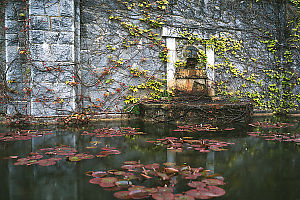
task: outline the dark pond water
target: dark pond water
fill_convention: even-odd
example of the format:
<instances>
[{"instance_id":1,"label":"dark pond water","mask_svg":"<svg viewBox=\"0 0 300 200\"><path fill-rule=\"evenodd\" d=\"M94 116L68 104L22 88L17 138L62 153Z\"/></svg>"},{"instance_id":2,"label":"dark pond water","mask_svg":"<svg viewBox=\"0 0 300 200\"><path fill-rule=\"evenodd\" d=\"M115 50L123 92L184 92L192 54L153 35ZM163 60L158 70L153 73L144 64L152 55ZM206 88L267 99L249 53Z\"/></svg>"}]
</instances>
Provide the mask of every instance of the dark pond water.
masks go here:
<instances>
[{"instance_id":1,"label":"dark pond water","mask_svg":"<svg viewBox=\"0 0 300 200\"><path fill-rule=\"evenodd\" d=\"M59 199L68 200L90 200L99 199L107 200L114 199L113 192L105 190L98 185L88 183L91 177L84 175L88 171L96 171L114 169L120 169L124 161L139 161L144 164L173 162L178 165L187 164L193 167L202 167L212 172L221 174L224 178L226 185L221 186L227 193L223 196L214 199L239 200L269 199L276 200L300 200L300 146L295 142L279 142L269 141L262 138L249 136L247 132L259 131L296 134L300 132L299 119L289 119L288 122L294 125L286 128L264 128L254 127L243 124L232 124L227 127L235 127L235 130L228 131L202 132L193 133L187 132L172 132L177 126L146 123L137 121L123 122L100 123L95 126L77 128L40 127L40 129L50 128L54 134L37 137L24 141L0 142L0 200L55 200ZM54 146L67 145L76 149L80 152L87 152L94 155L99 152L101 147L115 147L122 153L102 158L97 158L75 162L71 162L64 160L59 161L56 165L48 166L30 165L32 166L14 165L17 159L2 159L9 156L27 157L30 152L38 152L41 148L56 147ZM164 147L145 142L167 136L181 137L190 136L197 138L207 138L236 143L227 147L228 151L202 153L192 150L186 150L179 152L168 150ZM112 128L127 127L134 127L148 135L140 135L105 138L100 138L83 135L81 133L104 127ZM91 146L90 141L101 141L97 149L86 149L87 146ZM174 190L180 192L190 189L186 186L178 185ZM1 133L15 130L4 127L0 127ZM265 121L271 119L254 119L254 121L260 120Z\"/></svg>"}]
</instances>

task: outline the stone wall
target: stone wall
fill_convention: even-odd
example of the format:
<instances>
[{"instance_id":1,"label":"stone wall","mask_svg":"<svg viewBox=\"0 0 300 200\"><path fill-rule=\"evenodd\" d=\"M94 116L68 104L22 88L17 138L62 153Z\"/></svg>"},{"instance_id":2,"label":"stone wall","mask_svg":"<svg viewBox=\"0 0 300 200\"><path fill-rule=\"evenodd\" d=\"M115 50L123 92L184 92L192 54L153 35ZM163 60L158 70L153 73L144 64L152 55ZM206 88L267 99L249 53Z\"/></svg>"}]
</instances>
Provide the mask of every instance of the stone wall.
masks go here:
<instances>
[{"instance_id":1,"label":"stone wall","mask_svg":"<svg viewBox=\"0 0 300 200\"><path fill-rule=\"evenodd\" d=\"M263 70L272 69L279 66L275 59L283 56L286 35L281 35L285 26L285 20L287 10L281 2L260 1L220 0L209 1L205 0L171 0L165 9L161 7L165 1L161 1L157 4L145 4L141 2L112 0L31 0L22 2L12 0L7 3L5 13L6 39L4 52L4 42L0 48L1 55L6 55L6 81L9 87L10 103L7 108L7 114L15 114L19 113L36 116L46 116L67 115L77 112L87 111L96 113L111 112L123 112L124 107L129 107L124 101L132 103L143 100L145 96L153 98L158 94L167 95L164 90L168 84L170 90L174 79L175 64L176 60L183 59L182 50L190 40L186 36L182 36L180 32L187 32L196 34L203 39L208 39L213 36L220 37L225 34L235 40L243 41L244 48L235 55L227 51L226 56L239 71L249 74L264 74ZM218 83L228 78L229 67L207 70L211 86L217 90ZM227 91L247 90L262 90L250 82L248 89L242 87L246 81L233 76L226 84ZM219 58L217 53L210 49L203 47L208 57L209 65L224 63L224 58ZM273 55L262 41L271 37L278 39L279 52ZM288 71L299 71L299 53L296 49L293 63L288 65ZM146 20L147 15L143 10L148 10L148 6L153 8L153 15ZM166 45L169 49L167 58L169 62L162 61ZM164 33L163 30L178 30L177 33ZM293 92L299 92L299 86Z\"/></svg>"},{"instance_id":2,"label":"stone wall","mask_svg":"<svg viewBox=\"0 0 300 200\"><path fill-rule=\"evenodd\" d=\"M165 64L160 62L159 54L160 50L156 46L150 47L151 43L147 38L141 38L133 36L117 22L110 20L109 17L114 14L126 12L125 8L116 0L106 1L91 0L82 2L81 13L81 42L80 46L81 52L81 72L83 84L82 91L84 98L84 107L91 106L90 109L94 109L99 111L104 110L120 112L124 106L124 100L123 96L127 96L130 86L135 86L145 82L145 79L133 76L130 72L131 68L137 69L141 71L146 70L149 76L155 76L162 79L165 74ZM137 22L137 16L135 16L132 22ZM126 47L125 45L131 42L135 43ZM102 76L106 70L109 74ZM107 80L112 80L112 82L107 83ZM95 107L100 105L102 108Z\"/></svg>"},{"instance_id":3,"label":"stone wall","mask_svg":"<svg viewBox=\"0 0 300 200\"><path fill-rule=\"evenodd\" d=\"M1 102L0 107L0 113L4 113L6 112L5 108L4 95L5 75L5 6L2 6L0 9L0 48L0 97Z\"/></svg>"}]
</instances>

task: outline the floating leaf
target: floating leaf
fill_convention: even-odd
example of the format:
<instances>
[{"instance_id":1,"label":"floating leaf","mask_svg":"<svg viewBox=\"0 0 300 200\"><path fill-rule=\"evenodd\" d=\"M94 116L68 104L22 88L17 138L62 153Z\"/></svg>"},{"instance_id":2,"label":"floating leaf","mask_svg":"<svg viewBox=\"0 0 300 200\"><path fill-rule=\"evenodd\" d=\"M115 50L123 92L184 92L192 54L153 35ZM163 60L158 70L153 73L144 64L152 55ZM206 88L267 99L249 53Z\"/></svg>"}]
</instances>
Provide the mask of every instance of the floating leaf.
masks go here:
<instances>
[{"instance_id":1,"label":"floating leaf","mask_svg":"<svg viewBox=\"0 0 300 200\"><path fill-rule=\"evenodd\" d=\"M234 128L225 128L224 130L226 131L230 131L236 129Z\"/></svg>"},{"instance_id":2,"label":"floating leaf","mask_svg":"<svg viewBox=\"0 0 300 200\"><path fill-rule=\"evenodd\" d=\"M177 194L174 196L174 200L194 200L195 198L191 196L181 194Z\"/></svg>"},{"instance_id":3,"label":"floating leaf","mask_svg":"<svg viewBox=\"0 0 300 200\"><path fill-rule=\"evenodd\" d=\"M131 192L127 191L118 191L120 192L116 192L114 193L114 197L115 197L119 199L131 199L131 196L128 194Z\"/></svg>"},{"instance_id":4,"label":"floating leaf","mask_svg":"<svg viewBox=\"0 0 300 200\"><path fill-rule=\"evenodd\" d=\"M162 187L158 186L157 188L158 192L173 192L173 189L169 187Z\"/></svg>"},{"instance_id":5,"label":"floating leaf","mask_svg":"<svg viewBox=\"0 0 300 200\"><path fill-rule=\"evenodd\" d=\"M189 196L191 196L197 199L209 199L213 197L207 195L202 192L206 190L207 189L202 190L202 191L195 189L191 190L190 190L185 193Z\"/></svg>"},{"instance_id":6,"label":"floating leaf","mask_svg":"<svg viewBox=\"0 0 300 200\"><path fill-rule=\"evenodd\" d=\"M162 180L168 180L170 178L167 174L159 172L157 172L157 177L158 175L161 179L162 177Z\"/></svg>"},{"instance_id":7,"label":"floating leaf","mask_svg":"<svg viewBox=\"0 0 300 200\"><path fill-rule=\"evenodd\" d=\"M141 190L145 188L145 186L137 186L135 185L127 189L130 191Z\"/></svg>"},{"instance_id":8,"label":"floating leaf","mask_svg":"<svg viewBox=\"0 0 300 200\"><path fill-rule=\"evenodd\" d=\"M199 181L193 181L187 184L187 185L191 187L196 188L205 187L206 185L206 183Z\"/></svg>"},{"instance_id":9,"label":"floating leaf","mask_svg":"<svg viewBox=\"0 0 300 200\"><path fill-rule=\"evenodd\" d=\"M56 162L50 159L42 159L44 160L39 160L38 163L40 166L49 166L57 164L56 163Z\"/></svg>"},{"instance_id":10,"label":"floating leaf","mask_svg":"<svg viewBox=\"0 0 300 200\"><path fill-rule=\"evenodd\" d=\"M152 163L154 164L150 164L143 166L147 169L158 169L160 165L157 163Z\"/></svg>"},{"instance_id":11,"label":"floating leaf","mask_svg":"<svg viewBox=\"0 0 300 200\"><path fill-rule=\"evenodd\" d=\"M169 192L160 192L152 194L152 198L156 200L174 200L174 198L175 198L173 193Z\"/></svg>"},{"instance_id":12,"label":"floating leaf","mask_svg":"<svg viewBox=\"0 0 300 200\"><path fill-rule=\"evenodd\" d=\"M89 183L94 184L100 184L101 180L101 178L92 178L94 179L90 179L89 182Z\"/></svg>"},{"instance_id":13,"label":"floating leaf","mask_svg":"<svg viewBox=\"0 0 300 200\"><path fill-rule=\"evenodd\" d=\"M165 172L168 174L177 173L180 171L174 168L165 168Z\"/></svg>"},{"instance_id":14,"label":"floating leaf","mask_svg":"<svg viewBox=\"0 0 300 200\"><path fill-rule=\"evenodd\" d=\"M113 187L115 186L115 182L119 181L118 180L117 178L113 177L103 177L105 178L100 178L101 180L99 184L101 187Z\"/></svg>"},{"instance_id":15,"label":"floating leaf","mask_svg":"<svg viewBox=\"0 0 300 200\"><path fill-rule=\"evenodd\" d=\"M132 197L130 198L137 199L141 199L149 197L149 193L144 191L141 189L139 190L130 190L129 195Z\"/></svg>"},{"instance_id":16,"label":"floating leaf","mask_svg":"<svg viewBox=\"0 0 300 200\"><path fill-rule=\"evenodd\" d=\"M126 161L122 163L125 165L133 165L137 164L137 161Z\"/></svg>"},{"instance_id":17,"label":"floating leaf","mask_svg":"<svg viewBox=\"0 0 300 200\"><path fill-rule=\"evenodd\" d=\"M202 182L208 185L224 185L225 184L222 180L214 179L206 179L202 180Z\"/></svg>"},{"instance_id":18,"label":"floating leaf","mask_svg":"<svg viewBox=\"0 0 300 200\"><path fill-rule=\"evenodd\" d=\"M167 162L165 163L162 164L169 167L172 167L176 165L175 163L171 162Z\"/></svg>"},{"instance_id":19,"label":"floating leaf","mask_svg":"<svg viewBox=\"0 0 300 200\"><path fill-rule=\"evenodd\" d=\"M158 189L156 188L143 188L143 190L142 188L143 192L154 193L158 191Z\"/></svg>"},{"instance_id":20,"label":"floating leaf","mask_svg":"<svg viewBox=\"0 0 300 200\"><path fill-rule=\"evenodd\" d=\"M95 171L97 172L92 172L91 176L96 177L100 177L98 178L105 177L107 174L107 172L103 171Z\"/></svg>"},{"instance_id":21,"label":"floating leaf","mask_svg":"<svg viewBox=\"0 0 300 200\"><path fill-rule=\"evenodd\" d=\"M127 186L132 185L132 182L127 180L122 180L115 182L115 185L120 186Z\"/></svg>"},{"instance_id":22,"label":"floating leaf","mask_svg":"<svg viewBox=\"0 0 300 200\"><path fill-rule=\"evenodd\" d=\"M98 147L96 146L89 146L84 148L91 149L96 149Z\"/></svg>"},{"instance_id":23,"label":"floating leaf","mask_svg":"<svg viewBox=\"0 0 300 200\"><path fill-rule=\"evenodd\" d=\"M225 195L226 191L225 193L225 190L216 186L207 186L206 189L206 191L202 192L206 195L212 197L217 197Z\"/></svg>"},{"instance_id":24,"label":"floating leaf","mask_svg":"<svg viewBox=\"0 0 300 200\"><path fill-rule=\"evenodd\" d=\"M68 161L77 162L83 160L79 158L80 157L74 156L72 157L67 158L70 160Z\"/></svg>"}]
</instances>

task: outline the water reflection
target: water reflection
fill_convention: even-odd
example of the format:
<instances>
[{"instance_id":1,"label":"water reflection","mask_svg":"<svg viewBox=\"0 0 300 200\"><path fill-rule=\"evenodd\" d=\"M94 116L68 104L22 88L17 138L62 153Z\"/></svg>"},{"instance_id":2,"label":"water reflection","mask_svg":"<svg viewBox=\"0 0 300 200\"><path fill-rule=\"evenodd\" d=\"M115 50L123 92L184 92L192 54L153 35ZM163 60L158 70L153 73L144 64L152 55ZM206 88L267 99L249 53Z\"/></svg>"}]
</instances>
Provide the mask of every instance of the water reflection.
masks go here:
<instances>
[{"instance_id":1,"label":"water reflection","mask_svg":"<svg viewBox=\"0 0 300 200\"><path fill-rule=\"evenodd\" d=\"M57 134L34 138L32 140L0 143L0 158L12 155L26 156L31 152L35 152L42 148L66 145L76 148L80 152L88 152L95 155L100 149L85 150L91 140L102 140L101 147L107 146L115 147L123 153L119 155L114 155L104 158L97 158L90 160L84 160L79 163L62 161L53 166L48 167L36 166L13 166L14 160L0 160L0 199L13 200L28 199L32 200L73 199L77 200L96 199L114 199L111 192L103 190L99 186L88 183L89 178L85 176L84 172L94 170L119 169L123 162L129 160L140 160L142 164L173 162L180 164L187 163L193 167L201 166L214 172L223 175L227 184L224 188L227 192L226 196L218 199L296 199L300 197L300 156L299 147L292 143L278 143L266 141L261 138L250 137L246 133L250 128L238 128L230 134L209 134L204 136L235 143L235 145L230 146L228 151L220 152L201 153L192 151L175 152L146 142L148 140L175 135L171 132L176 127L168 125L156 125L138 122L100 123L91 129L106 127L124 127L128 126L140 128L149 135L107 138L99 138L79 135L83 130L53 128ZM295 126L281 131L299 132L299 123ZM188 136L205 137L200 134L191 134ZM176 133L179 138L182 134Z\"/></svg>"}]
</instances>

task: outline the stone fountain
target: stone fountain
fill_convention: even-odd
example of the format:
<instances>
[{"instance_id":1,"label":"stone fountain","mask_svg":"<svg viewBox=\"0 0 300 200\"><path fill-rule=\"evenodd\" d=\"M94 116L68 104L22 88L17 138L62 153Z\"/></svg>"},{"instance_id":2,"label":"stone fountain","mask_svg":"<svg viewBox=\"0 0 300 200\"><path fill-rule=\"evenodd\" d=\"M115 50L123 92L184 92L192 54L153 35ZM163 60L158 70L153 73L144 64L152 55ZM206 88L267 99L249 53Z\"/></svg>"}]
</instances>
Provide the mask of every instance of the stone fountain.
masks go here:
<instances>
[{"instance_id":1,"label":"stone fountain","mask_svg":"<svg viewBox=\"0 0 300 200\"><path fill-rule=\"evenodd\" d=\"M180 123L192 122L197 123L222 123L222 121L227 123L232 122L246 122L250 121L253 110L253 105L249 102L245 102L233 103L224 101L219 97L215 96L214 84L215 70L209 66L214 66L214 49L211 47L207 47L200 45L180 44L180 35L177 30L163 28L163 36L165 37L168 50L168 57L170 61L167 64L167 86L169 90L173 90L176 96L169 98L164 98L161 100L148 102L141 104L141 116L144 120L149 121L163 122Z\"/></svg>"}]
</instances>

